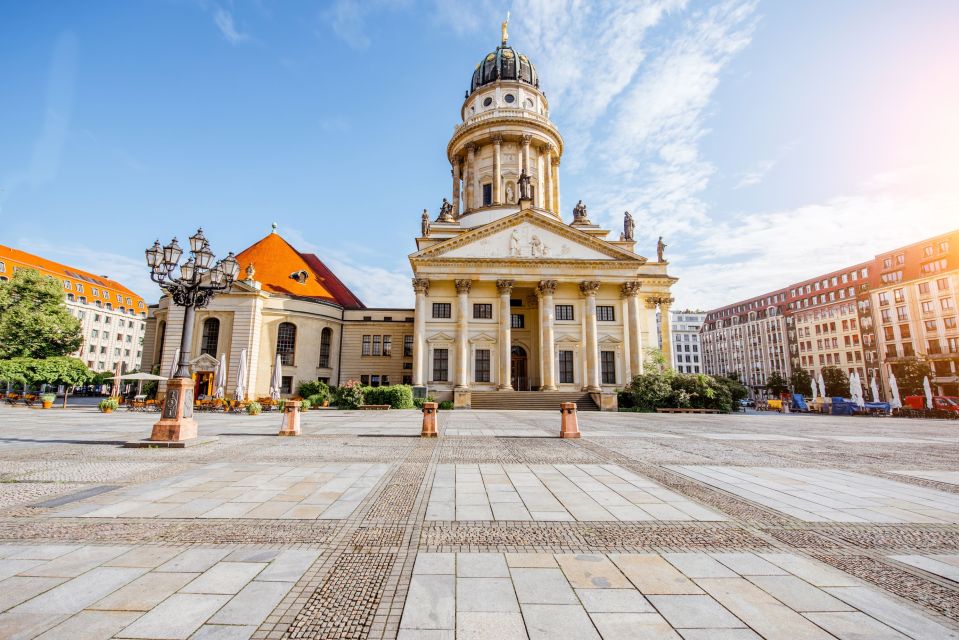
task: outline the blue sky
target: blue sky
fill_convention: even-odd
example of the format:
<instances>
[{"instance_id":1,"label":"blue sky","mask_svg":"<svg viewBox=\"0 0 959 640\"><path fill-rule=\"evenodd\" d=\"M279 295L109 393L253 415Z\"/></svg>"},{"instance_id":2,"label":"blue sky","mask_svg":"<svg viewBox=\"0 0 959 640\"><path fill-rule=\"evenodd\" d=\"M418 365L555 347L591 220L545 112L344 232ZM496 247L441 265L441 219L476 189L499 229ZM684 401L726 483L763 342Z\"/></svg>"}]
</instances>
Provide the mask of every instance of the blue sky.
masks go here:
<instances>
[{"instance_id":1,"label":"blue sky","mask_svg":"<svg viewBox=\"0 0 959 640\"><path fill-rule=\"evenodd\" d=\"M665 235L679 305L707 308L786 284L959 225L959 38L959 3L944 0L909 3L875 0L764 2L747 0L634 2L341 0L331 2L172 0L81 3L40 1L0 3L0 242L120 279L150 299L157 297L142 265L142 250L155 239L184 238L202 224L218 253L241 250L268 232L273 221L296 247L318 253L372 306L411 304L408 261L424 206L434 213L451 186L445 152L473 67L499 40L499 23L509 9L511 44L532 58L551 103L551 116L566 139L562 178L564 216L581 197L595 218L617 229L627 208L636 216L640 253L653 254L656 236Z\"/></svg>"}]
</instances>

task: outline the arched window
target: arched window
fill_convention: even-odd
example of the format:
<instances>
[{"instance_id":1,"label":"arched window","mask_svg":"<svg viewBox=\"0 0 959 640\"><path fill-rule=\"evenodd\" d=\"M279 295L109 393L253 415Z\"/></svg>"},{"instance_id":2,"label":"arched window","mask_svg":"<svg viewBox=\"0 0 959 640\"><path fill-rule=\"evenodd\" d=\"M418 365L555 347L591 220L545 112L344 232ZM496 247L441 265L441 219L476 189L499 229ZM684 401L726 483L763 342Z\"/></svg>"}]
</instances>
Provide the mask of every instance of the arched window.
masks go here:
<instances>
[{"instance_id":1,"label":"arched window","mask_svg":"<svg viewBox=\"0 0 959 640\"><path fill-rule=\"evenodd\" d=\"M203 324L200 354L207 354L216 357L220 324L219 320L215 318L207 318Z\"/></svg>"},{"instance_id":2,"label":"arched window","mask_svg":"<svg viewBox=\"0 0 959 640\"><path fill-rule=\"evenodd\" d=\"M276 353L281 356L281 363L284 365L293 365L296 339L296 326L288 322L282 322L278 328Z\"/></svg>"},{"instance_id":3,"label":"arched window","mask_svg":"<svg viewBox=\"0 0 959 640\"><path fill-rule=\"evenodd\" d=\"M321 331L320 349L319 368L330 368L330 355L332 335L332 330L328 327Z\"/></svg>"}]
</instances>

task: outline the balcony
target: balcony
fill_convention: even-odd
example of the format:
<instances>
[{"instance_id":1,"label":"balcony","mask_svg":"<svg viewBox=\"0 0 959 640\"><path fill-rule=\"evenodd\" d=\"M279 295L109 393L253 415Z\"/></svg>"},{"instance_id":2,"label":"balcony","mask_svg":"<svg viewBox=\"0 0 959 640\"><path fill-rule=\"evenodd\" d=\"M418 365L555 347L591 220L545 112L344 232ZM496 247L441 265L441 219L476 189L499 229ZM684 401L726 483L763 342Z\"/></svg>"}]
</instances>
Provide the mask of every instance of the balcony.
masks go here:
<instances>
[{"instance_id":1,"label":"balcony","mask_svg":"<svg viewBox=\"0 0 959 640\"><path fill-rule=\"evenodd\" d=\"M553 132L558 138L562 139L557 128L546 116L522 108L494 108L469 117L462 123L454 126L454 135L466 129L488 122L496 120L510 120L522 123L535 123Z\"/></svg>"}]
</instances>

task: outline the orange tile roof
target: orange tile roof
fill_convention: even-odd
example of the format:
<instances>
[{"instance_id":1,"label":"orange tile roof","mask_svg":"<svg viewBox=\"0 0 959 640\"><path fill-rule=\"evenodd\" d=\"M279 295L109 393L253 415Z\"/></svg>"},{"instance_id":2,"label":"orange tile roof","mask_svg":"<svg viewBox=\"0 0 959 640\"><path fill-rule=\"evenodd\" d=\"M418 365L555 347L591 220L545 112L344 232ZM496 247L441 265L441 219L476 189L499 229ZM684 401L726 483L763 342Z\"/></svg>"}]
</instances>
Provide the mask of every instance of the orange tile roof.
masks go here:
<instances>
[{"instance_id":1,"label":"orange tile roof","mask_svg":"<svg viewBox=\"0 0 959 640\"><path fill-rule=\"evenodd\" d=\"M68 266L19 250L0 244L0 260L5 266L5 271L2 275L12 277L15 267L26 268L31 268L45 275L49 275L61 281L65 280L71 282L71 289L64 289L64 293L75 292L75 283L81 283L89 287L96 287L109 293L110 299L102 298L104 302L109 302L117 306L132 308L137 312L146 312L146 303L144 299L117 281L80 269ZM118 302L115 296L119 293L123 298L123 302ZM88 295L93 300L91 291L84 291L84 295ZM130 298L132 303L128 304L125 298Z\"/></svg>"},{"instance_id":2,"label":"orange tile roof","mask_svg":"<svg viewBox=\"0 0 959 640\"><path fill-rule=\"evenodd\" d=\"M248 265L252 263L255 270L254 279L259 282L266 291L300 297L314 298L332 301L343 306L354 306L333 293L343 286L328 274L317 268L316 263L301 254L277 233L271 233L237 255L241 277ZM301 271L306 272L307 278L301 283L290 276Z\"/></svg>"}]
</instances>

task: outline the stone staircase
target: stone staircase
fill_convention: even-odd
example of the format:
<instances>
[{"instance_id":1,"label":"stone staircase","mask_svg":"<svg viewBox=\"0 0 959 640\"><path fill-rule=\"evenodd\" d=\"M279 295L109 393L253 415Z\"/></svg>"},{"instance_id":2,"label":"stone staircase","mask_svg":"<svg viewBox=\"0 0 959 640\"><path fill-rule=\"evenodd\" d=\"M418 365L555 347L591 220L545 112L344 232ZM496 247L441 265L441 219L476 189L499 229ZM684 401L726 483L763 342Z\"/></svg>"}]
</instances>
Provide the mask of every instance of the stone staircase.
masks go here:
<instances>
[{"instance_id":1,"label":"stone staircase","mask_svg":"<svg viewBox=\"0 0 959 640\"><path fill-rule=\"evenodd\" d=\"M598 411L599 409L593 401L588 393L578 392L503 391L475 392L471 392L471 408L475 410L528 410L559 411L561 402L576 402L578 411Z\"/></svg>"}]
</instances>

